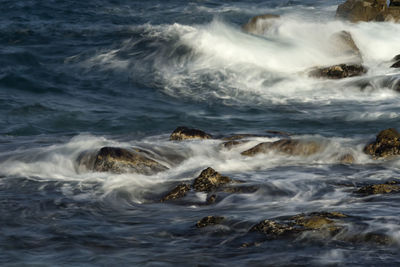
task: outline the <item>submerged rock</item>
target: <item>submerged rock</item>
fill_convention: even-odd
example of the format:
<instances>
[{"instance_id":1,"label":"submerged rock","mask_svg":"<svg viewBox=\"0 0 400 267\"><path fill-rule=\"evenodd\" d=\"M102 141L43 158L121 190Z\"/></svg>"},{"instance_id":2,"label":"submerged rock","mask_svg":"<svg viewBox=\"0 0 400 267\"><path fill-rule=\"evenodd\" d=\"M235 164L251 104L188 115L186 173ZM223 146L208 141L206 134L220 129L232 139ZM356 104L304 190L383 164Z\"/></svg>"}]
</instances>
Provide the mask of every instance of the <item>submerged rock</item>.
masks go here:
<instances>
[{"instance_id":1,"label":"submerged rock","mask_svg":"<svg viewBox=\"0 0 400 267\"><path fill-rule=\"evenodd\" d=\"M208 216L201 219L201 220L196 223L196 227L199 228L207 227L207 226L220 224L224 219L224 217L220 216Z\"/></svg>"},{"instance_id":2,"label":"submerged rock","mask_svg":"<svg viewBox=\"0 0 400 267\"><path fill-rule=\"evenodd\" d=\"M262 153L267 153L274 150L285 154L297 156L306 156L314 154L318 152L322 149L320 144L316 142L312 141L308 141L287 139L283 139L275 142L267 142L261 143L252 148L241 153L242 155L247 156L253 156Z\"/></svg>"},{"instance_id":3,"label":"submerged rock","mask_svg":"<svg viewBox=\"0 0 400 267\"><path fill-rule=\"evenodd\" d=\"M317 78L339 79L357 76L361 76L367 72L367 69L363 66L359 64L338 64L340 65L336 65L328 67L319 68L315 68L309 72L309 76Z\"/></svg>"},{"instance_id":4,"label":"submerged rock","mask_svg":"<svg viewBox=\"0 0 400 267\"><path fill-rule=\"evenodd\" d=\"M396 184L377 184L373 185L369 185L362 187L358 190L357 189L356 193L367 195L382 194L395 193L400 192L400 185Z\"/></svg>"},{"instance_id":5,"label":"submerged rock","mask_svg":"<svg viewBox=\"0 0 400 267\"><path fill-rule=\"evenodd\" d=\"M106 172L123 173L130 172L148 175L167 170L168 168L154 160L142 155L139 150L137 151L131 149L127 149L115 147L103 147L97 152L83 152L78 158L78 164L83 165L88 170L92 170L100 172Z\"/></svg>"},{"instance_id":6,"label":"submerged rock","mask_svg":"<svg viewBox=\"0 0 400 267\"><path fill-rule=\"evenodd\" d=\"M272 25L273 21L280 18L280 16L279 15L269 14L264 14L266 15L262 15L256 16L252 18L244 25L242 27L243 30L249 33L256 34L262 34Z\"/></svg>"},{"instance_id":7,"label":"submerged rock","mask_svg":"<svg viewBox=\"0 0 400 267\"><path fill-rule=\"evenodd\" d=\"M376 158L385 158L391 156L400 155L400 135L395 128L390 128L380 132L376 138L376 140L368 145L364 148L364 152Z\"/></svg>"},{"instance_id":8,"label":"submerged rock","mask_svg":"<svg viewBox=\"0 0 400 267\"><path fill-rule=\"evenodd\" d=\"M201 172L201 174L195 179L193 184L192 186L194 190L202 192L210 192L215 190L219 187L233 181L229 177L223 176L219 173L217 172L213 169L209 167Z\"/></svg>"},{"instance_id":9,"label":"submerged rock","mask_svg":"<svg viewBox=\"0 0 400 267\"><path fill-rule=\"evenodd\" d=\"M355 159L353 155L351 154L346 154L342 155L339 159L339 162L342 164L353 164L355 161Z\"/></svg>"},{"instance_id":10,"label":"submerged rock","mask_svg":"<svg viewBox=\"0 0 400 267\"><path fill-rule=\"evenodd\" d=\"M177 186L165 195L161 200L161 202L179 199L185 197L188 191L190 191L190 186L186 184L181 184Z\"/></svg>"},{"instance_id":11,"label":"submerged rock","mask_svg":"<svg viewBox=\"0 0 400 267\"><path fill-rule=\"evenodd\" d=\"M333 49L335 54L339 56L347 55L348 56L352 56L354 61L358 63L362 63L362 56L360 51L353 39L353 38L350 32L346 31L339 31L341 32L334 33L330 38L330 43Z\"/></svg>"},{"instance_id":12,"label":"submerged rock","mask_svg":"<svg viewBox=\"0 0 400 267\"><path fill-rule=\"evenodd\" d=\"M211 139L212 137L211 135L204 132L200 130L196 129L192 129L185 127L181 126L183 127L179 127L174 130L170 137L170 140L179 140L198 139Z\"/></svg>"},{"instance_id":13,"label":"submerged rock","mask_svg":"<svg viewBox=\"0 0 400 267\"><path fill-rule=\"evenodd\" d=\"M352 22L356 22L365 21L365 22L372 21L384 21L388 13L387 0L348 0L344 3L339 5L336 12L336 17L348 20Z\"/></svg>"}]
</instances>

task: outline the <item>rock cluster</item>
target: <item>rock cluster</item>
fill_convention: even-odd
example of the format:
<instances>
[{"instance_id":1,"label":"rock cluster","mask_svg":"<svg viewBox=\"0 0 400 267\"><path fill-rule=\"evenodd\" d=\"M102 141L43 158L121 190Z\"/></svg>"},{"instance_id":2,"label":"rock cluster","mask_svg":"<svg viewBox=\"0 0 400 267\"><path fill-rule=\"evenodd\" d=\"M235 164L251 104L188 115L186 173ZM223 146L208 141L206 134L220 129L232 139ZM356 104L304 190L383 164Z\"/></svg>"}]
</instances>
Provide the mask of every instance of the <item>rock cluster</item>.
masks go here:
<instances>
[{"instance_id":1,"label":"rock cluster","mask_svg":"<svg viewBox=\"0 0 400 267\"><path fill-rule=\"evenodd\" d=\"M400 191L400 185L396 182L391 182L393 183L377 184L364 186L362 187L358 190L355 192L357 193L365 195L387 194L390 193L399 193Z\"/></svg>"},{"instance_id":2,"label":"rock cluster","mask_svg":"<svg viewBox=\"0 0 400 267\"><path fill-rule=\"evenodd\" d=\"M398 133L396 129L390 128L380 132L377 136L375 141L371 143L364 148L364 152L376 158L384 158L397 155L400 155L400 133Z\"/></svg>"}]
</instances>

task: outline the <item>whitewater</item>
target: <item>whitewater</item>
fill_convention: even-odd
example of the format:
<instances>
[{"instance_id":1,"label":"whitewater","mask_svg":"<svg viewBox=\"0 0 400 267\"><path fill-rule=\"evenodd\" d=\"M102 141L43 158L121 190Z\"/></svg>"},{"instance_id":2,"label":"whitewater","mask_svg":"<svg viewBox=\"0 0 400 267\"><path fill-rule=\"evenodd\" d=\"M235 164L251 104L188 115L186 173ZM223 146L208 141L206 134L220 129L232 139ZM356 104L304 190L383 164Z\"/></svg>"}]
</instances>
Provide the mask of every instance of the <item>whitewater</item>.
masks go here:
<instances>
[{"instance_id":1,"label":"whitewater","mask_svg":"<svg viewBox=\"0 0 400 267\"><path fill-rule=\"evenodd\" d=\"M375 159L364 152L364 147L374 140L379 132L390 127L400 130L400 71L391 67L393 57L400 54L400 25L392 22L351 22L335 19L336 8L342 1L199 1L158 1L95 0L85 4L79 1L6 1L1 5L0 32L0 213L0 264L6 266L93 266L117 264L124 266L200 266L375 265L400 265L400 194L361 195L356 192L364 186L399 181L400 158ZM167 170L151 174L102 172L95 171L79 161L84 153L94 153L103 147L116 147L134 149L165 166ZM342 214L347 217L328 219L335 221L335 235L309 230L288 238L268 238L250 230L265 219L286 222L299 214L319 213ZM207 205L210 193L191 190L184 199L161 202L162 197L179 184L191 184L208 166L234 180L251 189L243 192L216 192L216 202ZM355 62L354 55L338 53L330 38L340 31L349 32L358 48L367 71L364 75L337 80L311 77L308 72L313 68ZM270 151L252 156L240 154L263 142L275 142L288 137L293 140L317 143L320 148L313 154L288 154ZM170 135L179 125L199 129L211 134L215 138L177 141L170 140ZM263 14L273 14L281 16L256 34L245 32L242 27L250 18ZM195 225L205 216L223 216L222 223L200 228ZM228 136L250 134L232 147L225 145ZM351 155L351 163L341 160Z\"/></svg>"}]
</instances>

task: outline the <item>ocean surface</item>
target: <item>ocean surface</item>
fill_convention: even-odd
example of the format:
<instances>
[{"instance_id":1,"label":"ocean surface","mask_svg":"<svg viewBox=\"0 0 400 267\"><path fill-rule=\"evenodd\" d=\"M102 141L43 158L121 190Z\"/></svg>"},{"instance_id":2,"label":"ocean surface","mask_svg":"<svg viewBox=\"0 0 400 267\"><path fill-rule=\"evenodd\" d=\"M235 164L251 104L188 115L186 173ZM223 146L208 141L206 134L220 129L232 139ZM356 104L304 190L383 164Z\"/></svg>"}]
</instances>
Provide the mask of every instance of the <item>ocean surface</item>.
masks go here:
<instances>
[{"instance_id":1,"label":"ocean surface","mask_svg":"<svg viewBox=\"0 0 400 267\"><path fill-rule=\"evenodd\" d=\"M349 265L400 266L400 194L361 196L353 192L362 186L400 178L400 158L375 160L363 153L363 148L384 128L400 128L400 93L395 90L400 80L399 69L390 68L392 58L400 52L400 24L387 22L354 24L334 19L336 8L342 1L260 1L100 0L85 1L61 0L2 0L0 7L0 235L0 265L5 266L205 266ZM295 238L265 240L244 248L250 227L263 220L313 212L339 212L349 216L342 233L333 237L301 235ZM87 171L79 165L77 159L84 151L100 149L105 146L139 148L150 152L169 170L152 175ZM222 174L255 186L259 190L241 194L227 194L214 204L204 205L206 193L192 193L191 200L160 202L161 197L179 183L190 183L208 166ZM306 73L311 67L338 64L349 60L329 50L329 36L343 30L350 32L361 53L368 71L364 76L335 80L310 78ZM266 131L284 131L297 139L314 140L325 148L312 156L291 156L273 152L252 157L241 156L241 152L261 142L280 140L280 135L268 135ZM169 136L177 126L194 127L216 136L246 133L260 135L231 149L223 148L221 139L170 141ZM281 15L280 19L259 35L245 33L241 27L253 16L267 13ZM224 216L224 224L197 229L196 222L209 215ZM391 242L377 242L360 238L369 234L383 236ZM338 156L353 154L354 164L340 164Z\"/></svg>"}]
</instances>

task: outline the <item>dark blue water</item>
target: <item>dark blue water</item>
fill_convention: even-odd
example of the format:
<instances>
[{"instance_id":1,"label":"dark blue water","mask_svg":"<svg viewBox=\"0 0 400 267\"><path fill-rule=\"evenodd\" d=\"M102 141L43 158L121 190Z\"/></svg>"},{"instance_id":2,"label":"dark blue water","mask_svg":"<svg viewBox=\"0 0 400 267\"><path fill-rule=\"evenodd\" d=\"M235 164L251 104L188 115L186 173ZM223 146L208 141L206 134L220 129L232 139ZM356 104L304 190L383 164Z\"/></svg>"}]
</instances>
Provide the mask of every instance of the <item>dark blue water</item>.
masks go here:
<instances>
[{"instance_id":1,"label":"dark blue water","mask_svg":"<svg viewBox=\"0 0 400 267\"><path fill-rule=\"evenodd\" d=\"M341 1L135 1L113 0L78 1L4 1L0 5L0 168L0 263L5 266L124 265L257 265L398 265L400 237L399 198L397 194L363 198L352 193L358 185L385 182L399 177L400 160L375 161L362 152L363 147L381 130L391 127L400 129L399 93L394 90L399 78L398 70L389 68L391 58L400 52L400 25L392 23L362 23L357 25L334 20L336 7ZM261 220L316 211L337 211L353 216L346 226L352 234L379 233L392 240L388 244L349 241L347 237L270 240L248 248L241 247L251 226ZM269 130L290 132L299 138L318 140L327 147L320 153L309 157L269 155L246 158L239 153L262 141L275 141L278 137L253 138L251 142L232 150L221 149L221 140L171 142L168 135L181 124L202 129L216 136L237 133L265 134ZM80 152L104 146L140 147L158 154L169 170L155 175L101 173L81 170L76 162ZM203 169L210 166L229 176L261 187L254 193L228 195L218 203L209 206L197 204L207 196L198 192L195 203L160 203L159 199L173 184L194 179ZM363 77L337 81L313 79L303 73L312 66L340 63L342 59L327 49L329 35L341 30L350 31L360 50L369 72ZM282 18L267 31L257 36L243 32L240 27L253 16L266 13L279 14ZM224 216L228 220L223 226L197 229L195 223L208 214ZM355 164L340 165L337 157L347 153L354 155Z\"/></svg>"}]
</instances>

